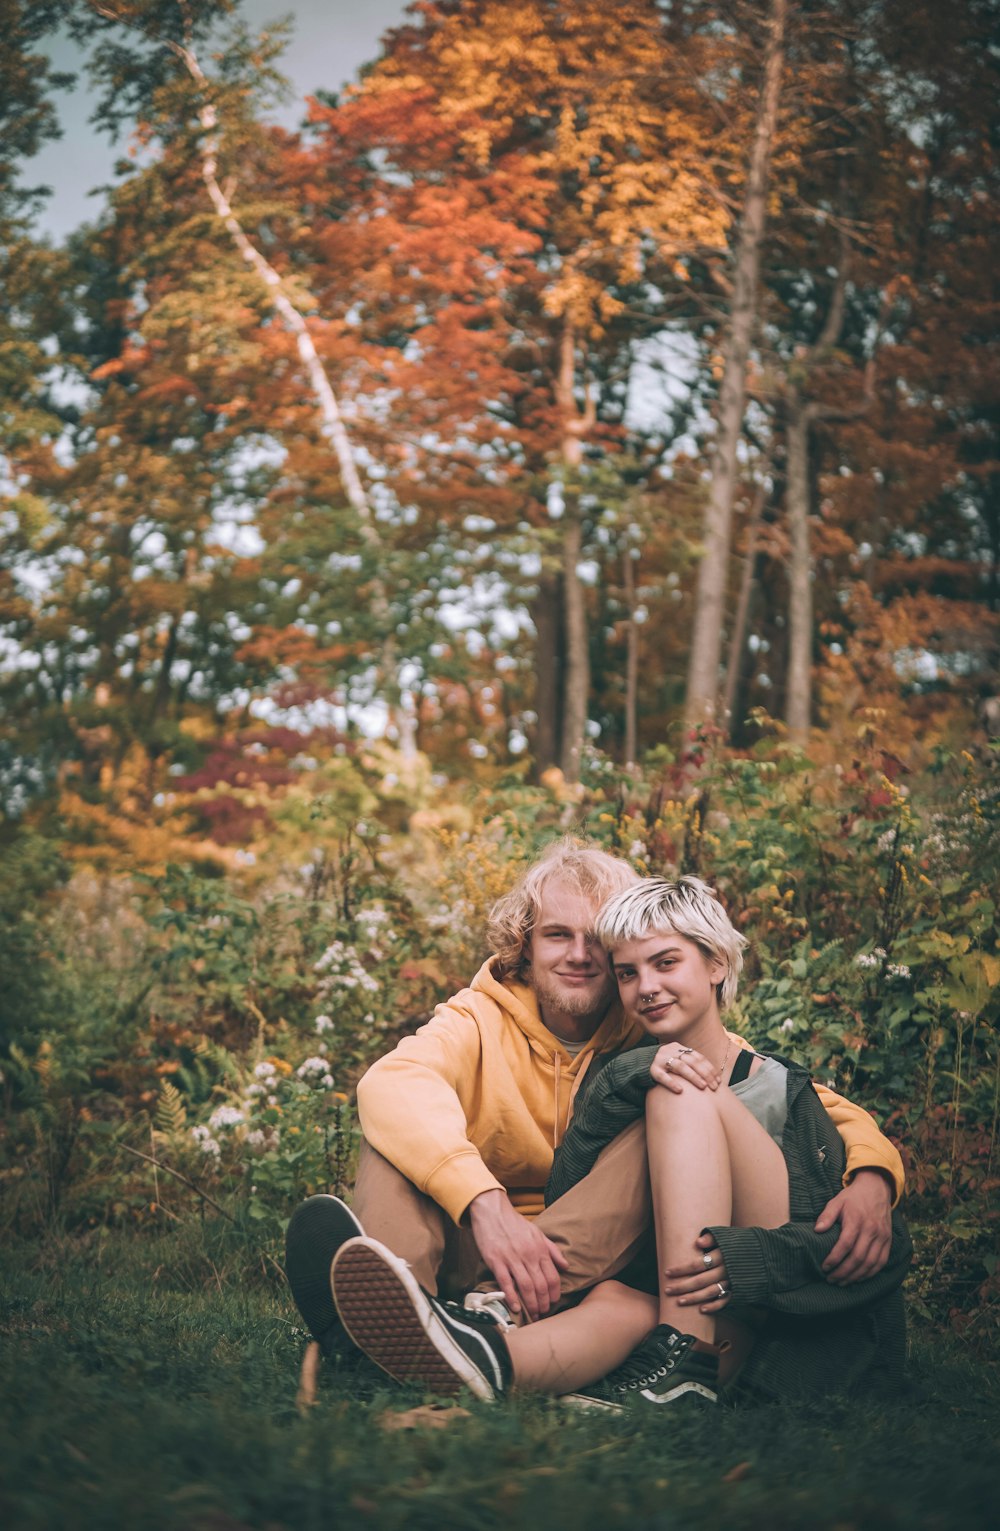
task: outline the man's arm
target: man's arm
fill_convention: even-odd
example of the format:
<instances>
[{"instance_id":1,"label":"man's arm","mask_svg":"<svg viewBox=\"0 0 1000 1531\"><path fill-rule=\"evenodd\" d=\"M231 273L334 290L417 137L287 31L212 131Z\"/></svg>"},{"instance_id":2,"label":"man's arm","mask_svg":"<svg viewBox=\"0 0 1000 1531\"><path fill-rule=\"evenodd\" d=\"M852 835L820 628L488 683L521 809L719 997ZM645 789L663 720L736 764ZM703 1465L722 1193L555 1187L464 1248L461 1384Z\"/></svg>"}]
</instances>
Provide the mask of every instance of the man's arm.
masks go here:
<instances>
[{"instance_id":1,"label":"man's arm","mask_svg":"<svg viewBox=\"0 0 1000 1531\"><path fill-rule=\"evenodd\" d=\"M357 1086L359 1120L366 1140L458 1224L472 1200L485 1191L504 1189L468 1136L468 1107L481 1073L481 1048L475 1017L456 1005L439 1006L433 1018L412 1037L404 1038L393 1051L372 1065Z\"/></svg>"},{"instance_id":2,"label":"man's arm","mask_svg":"<svg viewBox=\"0 0 1000 1531\"><path fill-rule=\"evenodd\" d=\"M822 1263L828 1281L836 1285L847 1285L870 1278L884 1268L890 1256L892 1240L892 1211L905 1187L902 1160L894 1145L880 1132L870 1113L821 1085L816 1085L816 1092L844 1142L847 1158L843 1189L827 1204L815 1225L816 1232L825 1233L839 1221L840 1235Z\"/></svg>"},{"instance_id":3,"label":"man's arm","mask_svg":"<svg viewBox=\"0 0 1000 1531\"><path fill-rule=\"evenodd\" d=\"M844 1185L848 1187L861 1169L877 1169L886 1176L892 1188L892 1206L897 1204L904 1190L905 1178L902 1160L897 1149L881 1132L870 1113L821 1084L815 1083L816 1093L843 1140L847 1156Z\"/></svg>"},{"instance_id":4,"label":"man's arm","mask_svg":"<svg viewBox=\"0 0 1000 1531\"><path fill-rule=\"evenodd\" d=\"M470 1223L480 1254L501 1288L508 1306L514 1314L524 1309L531 1320L543 1317L560 1297L561 1287L559 1271L567 1269L568 1262L560 1249L531 1222L515 1210L504 1190L482 1192L469 1206Z\"/></svg>"},{"instance_id":5,"label":"man's arm","mask_svg":"<svg viewBox=\"0 0 1000 1531\"><path fill-rule=\"evenodd\" d=\"M536 1318L547 1312L560 1293L559 1271L566 1263L562 1252L512 1206L506 1191L468 1136L468 1098L479 1087L482 1063L480 1039L475 1019L455 1003L438 1007L432 1020L369 1069L357 1086L359 1117L365 1140L458 1223L467 1215L482 1258L495 1277L511 1310Z\"/></svg>"}]
</instances>

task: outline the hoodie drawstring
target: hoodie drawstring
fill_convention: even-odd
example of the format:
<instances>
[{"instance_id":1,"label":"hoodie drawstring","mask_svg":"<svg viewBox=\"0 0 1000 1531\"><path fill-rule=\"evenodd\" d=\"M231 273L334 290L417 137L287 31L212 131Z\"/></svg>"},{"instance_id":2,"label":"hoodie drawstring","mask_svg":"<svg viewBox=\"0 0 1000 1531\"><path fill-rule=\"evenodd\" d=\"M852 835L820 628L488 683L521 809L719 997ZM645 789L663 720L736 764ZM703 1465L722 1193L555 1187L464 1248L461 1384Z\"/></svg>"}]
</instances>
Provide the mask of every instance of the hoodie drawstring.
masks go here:
<instances>
[{"instance_id":1,"label":"hoodie drawstring","mask_svg":"<svg viewBox=\"0 0 1000 1531\"><path fill-rule=\"evenodd\" d=\"M560 1109L561 1059L559 1053L554 1053L554 1101L553 1124L553 1152L558 1148L567 1130L575 1099L594 1056L593 1051L588 1051L581 1061L579 1070L572 1083L565 1113L565 1120L560 1124Z\"/></svg>"}]
</instances>

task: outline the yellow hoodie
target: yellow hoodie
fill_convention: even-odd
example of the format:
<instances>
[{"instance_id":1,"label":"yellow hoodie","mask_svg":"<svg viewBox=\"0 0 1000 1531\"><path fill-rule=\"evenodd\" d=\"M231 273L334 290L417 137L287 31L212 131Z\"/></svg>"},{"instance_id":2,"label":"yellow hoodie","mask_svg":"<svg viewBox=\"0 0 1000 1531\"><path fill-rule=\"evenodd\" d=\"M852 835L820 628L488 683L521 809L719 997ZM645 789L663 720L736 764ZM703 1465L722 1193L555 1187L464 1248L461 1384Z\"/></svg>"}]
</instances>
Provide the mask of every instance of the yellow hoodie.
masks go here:
<instances>
[{"instance_id":1,"label":"yellow hoodie","mask_svg":"<svg viewBox=\"0 0 1000 1531\"><path fill-rule=\"evenodd\" d=\"M368 1142L458 1223L472 1200L486 1190L504 1189L517 1209L528 1216L538 1215L556 1147L566 1131L575 1093L596 1054L623 1049L646 1037L640 1026L628 1024L615 1001L595 1033L574 1058L543 1024L532 988L495 979L489 960L468 987L437 1008L431 1020L370 1067L357 1087L360 1124ZM900 1157L867 1112L822 1087L816 1087L848 1149L845 1182L862 1167L885 1170L901 1194L904 1177Z\"/></svg>"}]
</instances>

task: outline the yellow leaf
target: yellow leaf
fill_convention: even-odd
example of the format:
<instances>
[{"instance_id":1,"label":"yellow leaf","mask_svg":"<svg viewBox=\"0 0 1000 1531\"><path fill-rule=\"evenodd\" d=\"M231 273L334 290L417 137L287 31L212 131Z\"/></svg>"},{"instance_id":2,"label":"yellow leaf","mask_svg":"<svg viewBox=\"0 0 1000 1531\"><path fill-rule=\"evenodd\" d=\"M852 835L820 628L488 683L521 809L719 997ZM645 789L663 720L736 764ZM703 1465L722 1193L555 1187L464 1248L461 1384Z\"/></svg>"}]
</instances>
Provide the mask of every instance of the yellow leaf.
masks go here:
<instances>
[{"instance_id":1,"label":"yellow leaf","mask_svg":"<svg viewBox=\"0 0 1000 1531\"><path fill-rule=\"evenodd\" d=\"M383 1430L391 1432L418 1428L441 1429L454 1423L471 1417L469 1411L458 1406L448 1406L437 1404L419 1406L409 1410L400 1412L387 1411L379 1417L379 1425Z\"/></svg>"}]
</instances>

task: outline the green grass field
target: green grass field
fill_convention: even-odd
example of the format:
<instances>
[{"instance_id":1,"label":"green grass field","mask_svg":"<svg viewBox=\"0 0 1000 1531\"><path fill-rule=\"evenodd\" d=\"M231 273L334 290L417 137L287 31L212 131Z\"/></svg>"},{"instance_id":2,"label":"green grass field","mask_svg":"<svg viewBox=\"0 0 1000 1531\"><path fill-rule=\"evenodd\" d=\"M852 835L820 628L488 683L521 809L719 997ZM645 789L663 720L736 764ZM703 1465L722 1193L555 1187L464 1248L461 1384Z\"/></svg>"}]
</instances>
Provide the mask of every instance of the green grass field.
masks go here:
<instances>
[{"instance_id":1,"label":"green grass field","mask_svg":"<svg viewBox=\"0 0 1000 1531\"><path fill-rule=\"evenodd\" d=\"M242 1247L233 1231L194 1223L155 1238L119 1234L8 1245L0 1257L0 1523L9 1531L60 1527L288 1531L358 1527L436 1531L505 1527L661 1531L755 1527L870 1531L994 1527L1000 1501L1000 1382L995 1369L956 1340L914 1336L909 1393L889 1407L836 1400L815 1408L767 1406L640 1420L579 1415L554 1402L526 1398L492 1407L466 1400L467 1413L442 1413L434 1425L399 1429L400 1414L426 1401L417 1389L397 1389L365 1362L324 1375L315 1407L301 1418L294 1404L302 1342L294 1310L274 1268Z\"/></svg>"}]
</instances>

